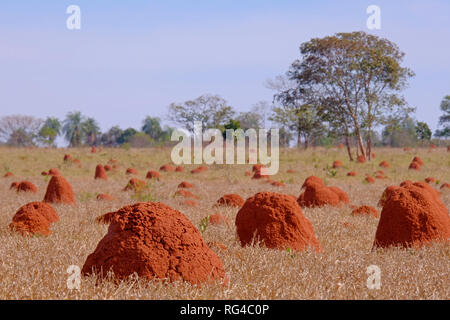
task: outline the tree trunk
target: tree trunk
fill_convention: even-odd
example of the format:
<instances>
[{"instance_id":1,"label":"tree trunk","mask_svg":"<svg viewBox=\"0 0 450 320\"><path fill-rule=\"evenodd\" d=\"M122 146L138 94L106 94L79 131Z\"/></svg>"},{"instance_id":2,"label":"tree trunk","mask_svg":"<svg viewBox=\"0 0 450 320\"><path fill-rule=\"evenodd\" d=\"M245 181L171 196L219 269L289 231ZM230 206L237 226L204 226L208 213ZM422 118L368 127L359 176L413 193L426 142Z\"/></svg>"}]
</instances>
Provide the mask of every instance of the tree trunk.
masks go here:
<instances>
[{"instance_id":1,"label":"tree trunk","mask_svg":"<svg viewBox=\"0 0 450 320\"><path fill-rule=\"evenodd\" d=\"M372 150L371 152L372 145L371 136L370 128L369 131L367 142L367 150L368 158L369 162L371 159Z\"/></svg>"},{"instance_id":2,"label":"tree trunk","mask_svg":"<svg viewBox=\"0 0 450 320\"><path fill-rule=\"evenodd\" d=\"M297 144L297 148L301 148L301 131L298 131L297 134L297 140L298 138Z\"/></svg>"},{"instance_id":3,"label":"tree trunk","mask_svg":"<svg viewBox=\"0 0 450 320\"><path fill-rule=\"evenodd\" d=\"M354 161L351 150L349 135L347 134L345 137L345 141L346 145L349 158L350 161Z\"/></svg>"},{"instance_id":4,"label":"tree trunk","mask_svg":"<svg viewBox=\"0 0 450 320\"><path fill-rule=\"evenodd\" d=\"M307 137L304 137L304 149L307 150L309 145L309 142Z\"/></svg>"},{"instance_id":5,"label":"tree trunk","mask_svg":"<svg viewBox=\"0 0 450 320\"><path fill-rule=\"evenodd\" d=\"M359 125L355 124L355 132L357 136L357 138L359 149L361 153L361 155L365 158L367 158L363 140L362 138L361 131Z\"/></svg>"}]
</instances>

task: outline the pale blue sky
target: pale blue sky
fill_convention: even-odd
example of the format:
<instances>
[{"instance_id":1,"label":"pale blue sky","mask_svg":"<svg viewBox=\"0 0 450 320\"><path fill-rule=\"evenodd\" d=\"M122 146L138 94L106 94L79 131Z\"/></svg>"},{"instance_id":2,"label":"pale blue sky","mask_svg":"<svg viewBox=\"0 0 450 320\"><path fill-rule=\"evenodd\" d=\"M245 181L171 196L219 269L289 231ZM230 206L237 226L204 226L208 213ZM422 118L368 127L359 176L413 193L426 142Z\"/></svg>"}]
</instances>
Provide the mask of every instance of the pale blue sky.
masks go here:
<instances>
[{"instance_id":1,"label":"pale blue sky","mask_svg":"<svg viewBox=\"0 0 450 320\"><path fill-rule=\"evenodd\" d=\"M144 116L149 115L165 118L167 107L171 102L188 100L205 93L219 94L239 111L248 110L252 104L262 100L272 101L273 92L263 86L266 80L285 72L294 59L299 56L299 45L313 37L329 35L337 32L362 30L380 35L396 42L406 54L405 64L415 71L416 75L405 95L410 104L417 107L416 119L428 122L434 132L440 115L439 104L444 95L450 94L450 30L449 23L450 1L439 0L423 1L269 1L265 0L237 1L188 0L144 1L55 0L51 1L1 0L0 5L0 116L11 114L28 114L43 118L50 116L64 117L68 111L78 110L97 119L104 131L116 123L122 127L140 127ZM366 7L371 4L380 5L382 15L382 29L377 31L366 30ZM66 30L66 7L74 3L81 7L81 31Z\"/></svg>"}]
</instances>

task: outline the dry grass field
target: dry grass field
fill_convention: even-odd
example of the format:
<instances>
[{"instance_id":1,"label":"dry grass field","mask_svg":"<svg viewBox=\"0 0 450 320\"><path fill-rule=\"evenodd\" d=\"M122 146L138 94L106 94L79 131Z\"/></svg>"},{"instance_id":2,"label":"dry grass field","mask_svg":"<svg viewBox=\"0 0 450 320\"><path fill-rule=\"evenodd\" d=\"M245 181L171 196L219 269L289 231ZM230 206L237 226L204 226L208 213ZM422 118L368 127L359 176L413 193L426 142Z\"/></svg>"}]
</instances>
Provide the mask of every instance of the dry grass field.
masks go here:
<instances>
[{"instance_id":1,"label":"dry grass field","mask_svg":"<svg viewBox=\"0 0 450 320\"><path fill-rule=\"evenodd\" d=\"M66 269L71 265L83 266L87 256L93 251L108 228L95 222L97 216L139 201L161 201L182 212L197 226L209 215L219 212L234 221L238 209L212 207L218 198L227 193L236 193L245 198L264 190L290 194L298 196L304 179L311 175L319 176L329 185L338 186L348 193L352 204L376 206L385 187L398 184L405 180L422 181L427 177L436 177L436 189L444 182L450 182L450 155L445 149L414 149L408 153L398 149L375 149L376 159L364 164L349 163L345 150L319 148L306 151L288 150L280 152L280 171L272 180L285 182L286 187L278 188L244 175L245 171L251 170L251 165L211 165L209 171L194 175L189 172L195 165L185 165L185 172L162 173L161 181L151 181L148 192L137 194L122 191L129 179L125 174L126 167L135 167L139 172L138 178L143 179L149 169L157 170L162 165L170 162L170 149L104 149L94 154L88 149L18 149L0 148L0 299L450 299L450 244L437 243L419 250L394 248L371 251L378 220L372 217L352 217L350 207L310 209L302 210L313 224L317 237L324 249L322 253L308 252L295 253L258 247L241 247L237 240L235 226L208 226L202 235L206 242L221 242L226 248L211 247L221 258L230 281L228 286L213 284L197 286L179 282L147 281L135 277L115 285L111 280L96 284L95 277L82 277L80 290L68 290ZM50 237L25 237L10 231L8 225L19 207L29 202L43 200L48 179L40 173L54 167L59 168L63 176L71 183L77 198L77 206L53 205L61 219L53 225ZM192 192L200 197L199 206L195 208L182 205L182 199L173 196L181 180L195 184ZM106 164L111 158L119 160L119 169L108 173L109 181L94 181L94 173L96 164ZM381 270L381 289L368 290L366 269L371 265L377 265ZM29 180L38 187L38 194L18 194L8 188L16 180ZM389 179L377 180L374 185L363 182L365 173L373 174L378 169L384 170ZM408 170L408 166L414 156L420 156L426 164L421 171ZM65 152L81 160L81 165L62 162ZM118 198L113 201L96 201L97 193L108 193ZM334 174L329 170L334 160L341 160L345 165ZM450 192L448 189L440 195L446 206L450 209ZM390 163L390 169L379 168L378 164L384 159ZM16 175L8 178L2 177L8 169ZM345 176L351 169L359 174L355 177ZM294 169L296 173L287 174L287 169Z\"/></svg>"}]
</instances>

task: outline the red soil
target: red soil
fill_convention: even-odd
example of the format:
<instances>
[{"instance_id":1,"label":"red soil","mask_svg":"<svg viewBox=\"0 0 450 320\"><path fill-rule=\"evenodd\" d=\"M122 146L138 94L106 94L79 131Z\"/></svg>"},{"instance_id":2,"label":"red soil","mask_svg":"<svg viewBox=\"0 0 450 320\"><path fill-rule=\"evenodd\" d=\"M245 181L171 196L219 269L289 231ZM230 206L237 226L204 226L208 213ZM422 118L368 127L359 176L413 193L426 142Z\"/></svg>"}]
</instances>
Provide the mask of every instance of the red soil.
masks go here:
<instances>
[{"instance_id":1,"label":"red soil","mask_svg":"<svg viewBox=\"0 0 450 320\"><path fill-rule=\"evenodd\" d=\"M56 212L50 205L42 202L32 202L23 206L17 211L12 220L12 222L9 226L10 230L16 231L24 235L30 235L39 234L47 237L50 233L50 224L59 220L58 214Z\"/></svg>"},{"instance_id":2,"label":"red soil","mask_svg":"<svg viewBox=\"0 0 450 320\"><path fill-rule=\"evenodd\" d=\"M357 208L352 211L352 215L370 215L376 218L380 217L378 212L375 208L371 206L364 205Z\"/></svg>"},{"instance_id":3,"label":"red soil","mask_svg":"<svg viewBox=\"0 0 450 320\"><path fill-rule=\"evenodd\" d=\"M17 186L17 192L26 192L37 193L37 188L32 182L26 181L21 181Z\"/></svg>"},{"instance_id":4,"label":"red soil","mask_svg":"<svg viewBox=\"0 0 450 320\"><path fill-rule=\"evenodd\" d=\"M146 176L147 179L152 179L154 178L159 180L161 178L161 174L160 173L156 171L151 170L149 171L148 172Z\"/></svg>"},{"instance_id":5,"label":"red soil","mask_svg":"<svg viewBox=\"0 0 450 320\"><path fill-rule=\"evenodd\" d=\"M130 179L127 185L123 190L124 191L138 191L147 186L146 182L142 180L135 178L131 178L133 179Z\"/></svg>"},{"instance_id":6,"label":"red soil","mask_svg":"<svg viewBox=\"0 0 450 320\"><path fill-rule=\"evenodd\" d=\"M305 190L299 197L297 200L298 204L302 207L320 207L328 205L333 206L338 206L344 203L349 203L349 199L346 193L340 189L336 187L328 187L324 185L323 181L319 178L315 176L312 176L307 178L302 186Z\"/></svg>"},{"instance_id":7,"label":"red soil","mask_svg":"<svg viewBox=\"0 0 450 320\"><path fill-rule=\"evenodd\" d=\"M184 182L181 182L178 186L178 188L192 188L194 187L193 184L183 181Z\"/></svg>"},{"instance_id":8,"label":"red soil","mask_svg":"<svg viewBox=\"0 0 450 320\"><path fill-rule=\"evenodd\" d=\"M126 279L135 272L140 277L150 280L157 279L167 279L172 282L180 280L195 284L217 280L226 281L225 271L222 261L205 243L196 227L180 212L162 203L138 203L131 206L127 206L121 209L114 214L106 235L98 244L94 252L88 256L82 270L83 275L89 275L93 273L100 273L101 278L105 276L108 271L112 271L117 279Z\"/></svg>"},{"instance_id":9,"label":"red soil","mask_svg":"<svg viewBox=\"0 0 450 320\"><path fill-rule=\"evenodd\" d=\"M104 166L99 164L99 165L96 166L95 175L95 179L109 180L108 179Z\"/></svg>"},{"instance_id":10,"label":"red soil","mask_svg":"<svg viewBox=\"0 0 450 320\"><path fill-rule=\"evenodd\" d=\"M171 165L168 164L161 166L159 170L163 172L171 172L175 171L175 168Z\"/></svg>"},{"instance_id":11,"label":"red soil","mask_svg":"<svg viewBox=\"0 0 450 320\"><path fill-rule=\"evenodd\" d=\"M219 206L238 207L242 207L245 201L244 200L240 195L236 194L226 194L217 200L216 205Z\"/></svg>"},{"instance_id":12,"label":"red soil","mask_svg":"<svg viewBox=\"0 0 450 320\"><path fill-rule=\"evenodd\" d=\"M132 168L127 168L125 173L128 175L138 175L138 171L136 169Z\"/></svg>"},{"instance_id":13,"label":"red soil","mask_svg":"<svg viewBox=\"0 0 450 320\"><path fill-rule=\"evenodd\" d=\"M392 186L385 190L386 197L377 230L374 243L374 247L387 247L391 246L414 247L419 247L432 241L450 241L450 219L449 214L437 191L424 182L413 183L409 181L403 183L400 187Z\"/></svg>"},{"instance_id":14,"label":"red soil","mask_svg":"<svg viewBox=\"0 0 450 320\"><path fill-rule=\"evenodd\" d=\"M390 166L390 165L387 161L384 161L380 162L379 166L385 168L389 168Z\"/></svg>"},{"instance_id":15,"label":"red soil","mask_svg":"<svg viewBox=\"0 0 450 320\"><path fill-rule=\"evenodd\" d=\"M254 240L259 241L268 248L287 249L301 251L311 247L317 251L321 251L321 246L314 233L313 227L311 223L303 214L301 209L296 202L291 196L287 195L269 192L260 192L246 200L245 204L239 211L236 217L236 223L238 237L242 246L251 245Z\"/></svg>"},{"instance_id":16,"label":"red soil","mask_svg":"<svg viewBox=\"0 0 450 320\"><path fill-rule=\"evenodd\" d=\"M49 203L75 204L75 196L72 188L69 182L65 178L60 175L57 175L52 177L47 187L46 193L43 201Z\"/></svg>"}]
</instances>

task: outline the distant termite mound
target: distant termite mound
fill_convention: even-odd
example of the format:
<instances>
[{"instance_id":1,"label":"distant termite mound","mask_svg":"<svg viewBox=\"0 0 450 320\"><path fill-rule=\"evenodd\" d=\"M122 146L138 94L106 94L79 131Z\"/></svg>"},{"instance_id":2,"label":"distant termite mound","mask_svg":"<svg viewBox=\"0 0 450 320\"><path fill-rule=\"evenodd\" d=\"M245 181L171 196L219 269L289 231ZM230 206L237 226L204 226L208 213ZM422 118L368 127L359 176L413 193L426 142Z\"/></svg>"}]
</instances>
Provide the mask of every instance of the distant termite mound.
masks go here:
<instances>
[{"instance_id":1,"label":"distant termite mound","mask_svg":"<svg viewBox=\"0 0 450 320\"><path fill-rule=\"evenodd\" d=\"M55 175L50 179L44 199L44 202L50 203L65 204L75 204L75 196L71 185L65 178L60 175Z\"/></svg>"},{"instance_id":2,"label":"distant termite mound","mask_svg":"<svg viewBox=\"0 0 450 320\"><path fill-rule=\"evenodd\" d=\"M94 177L95 179L108 180L108 178L104 166L99 164L99 165L96 166L95 175Z\"/></svg>"},{"instance_id":3,"label":"distant termite mound","mask_svg":"<svg viewBox=\"0 0 450 320\"><path fill-rule=\"evenodd\" d=\"M319 177L313 176L309 176L305 181L301 188L306 190L300 195L297 201L301 207L320 207L328 205L331 206L338 206L344 203L349 203L349 199L347 194L342 190L336 187L327 187Z\"/></svg>"},{"instance_id":4,"label":"distant termite mound","mask_svg":"<svg viewBox=\"0 0 450 320\"><path fill-rule=\"evenodd\" d=\"M216 205L216 206L233 207L242 207L245 201L244 200L240 195L236 194L226 194L217 200Z\"/></svg>"}]
</instances>

